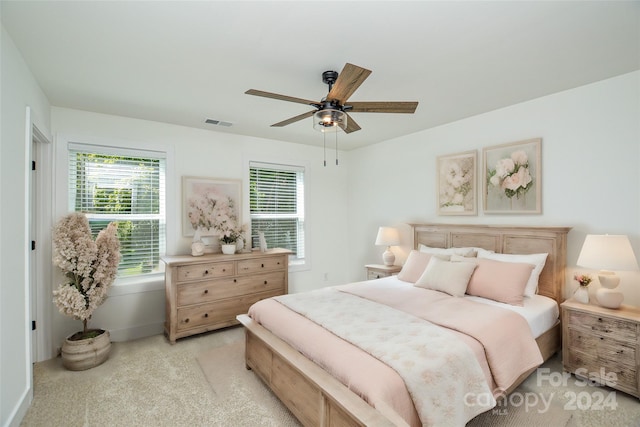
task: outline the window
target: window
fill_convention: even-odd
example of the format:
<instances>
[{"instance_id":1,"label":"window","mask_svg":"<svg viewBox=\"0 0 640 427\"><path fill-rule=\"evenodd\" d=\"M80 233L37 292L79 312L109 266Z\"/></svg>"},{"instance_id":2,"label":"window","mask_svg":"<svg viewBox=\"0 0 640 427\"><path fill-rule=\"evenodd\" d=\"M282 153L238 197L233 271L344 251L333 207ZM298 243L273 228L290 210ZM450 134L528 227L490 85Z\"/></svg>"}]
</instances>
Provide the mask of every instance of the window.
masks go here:
<instances>
[{"instance_id":1,"label":"window","mask_svg":"<svg viewBox=\"0 0 640 427\"><path fill-rule=\"evenodd\" d=\"M160 272L160 257L165 251L165 158L164 153L111 148L77 144L69 144L69 198L70 210L86 213L94 237L112 221L117 223L121 250L121 260L118 270L118 277L122 278Z\"/></svg>"},{"instance_id":2,"label":"window","mask_svg":"<svg viewBox=\"0 0 640 427\"><path fill-rule=\"evenodd\" d=\"M250 182L250 210L252 239L253 247L259 247L258 231L264 232L266 242L269 248L277 247L289 249L294 253L290 258L290 265L306 265L305 250L304 182L304 167L250 162L249 168Z\"/></svg>"}]
</instances>

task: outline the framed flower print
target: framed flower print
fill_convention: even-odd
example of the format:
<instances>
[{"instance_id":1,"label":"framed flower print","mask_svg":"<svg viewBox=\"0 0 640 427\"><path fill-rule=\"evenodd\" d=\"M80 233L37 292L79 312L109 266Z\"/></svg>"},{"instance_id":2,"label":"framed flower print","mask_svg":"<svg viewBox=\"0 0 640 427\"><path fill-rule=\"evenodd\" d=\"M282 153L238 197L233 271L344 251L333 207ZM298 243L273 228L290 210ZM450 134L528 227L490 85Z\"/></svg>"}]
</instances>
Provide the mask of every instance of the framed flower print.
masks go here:
<instances>
[{"instance_id":1,"label":"framed flower print","mask_svg":"<svg viewBox=\"0 0 640 427\"><path fill-rule=\"evenodd\" d=\"M477 215L477 203L476 199L477 191L476 185L477 179L477 151L473 150L450 155L440 156L437 159L437 213L440 215Z\"/></svg>"},{"instance_id":2,"label":"framed flower print","mask_svg":"<svg viewBox=\"0 0 640 427\"><path fill-rule=\"evenodd\" d=\"M485 213L514 214L541 214L541 138L516 142L483 148L483 209Z\"/></svg>"},{"instance_id":3,"label":"framed flower print","mask_svg":"<svg viewBox=\"0 0 640 427\"><path fill-rule=\"evenodd\" d=\"M183 236L194 236L196 229L202 236L217 235L213 229L213 223L221 214L231 218L241 225L242 181L238 180L183 176L182 180L183 188L183 202L182 225Z\"/></svg>"}]
</instances>

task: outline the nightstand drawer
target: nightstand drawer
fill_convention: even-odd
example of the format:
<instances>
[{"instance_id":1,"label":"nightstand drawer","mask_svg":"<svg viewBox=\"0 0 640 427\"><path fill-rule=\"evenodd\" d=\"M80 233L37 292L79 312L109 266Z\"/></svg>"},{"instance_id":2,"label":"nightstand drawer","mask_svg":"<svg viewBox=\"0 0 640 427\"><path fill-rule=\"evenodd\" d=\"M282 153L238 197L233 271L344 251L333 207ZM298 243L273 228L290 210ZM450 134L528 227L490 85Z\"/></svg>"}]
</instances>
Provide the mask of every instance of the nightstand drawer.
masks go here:
<instances>
[{"instance_id":1,"label":"nightstand drawer","mask_svg":"<svg viewBox=\"0 0 640 427\"><path fill-rule=\"evenodd\" d=\"M379 278L391 276L391 274L377 271L368 271L367 280L370 280L379 279Z\"/></svg>"},{"instance_id":2,"label":"nightstand drawer","mask_svg":"<svg viewBox=\"0 0 640 427\"><path fill-rule=\"evenodd\" d=\"M568 315L566 320L571 327L578 329L582 329L601 336L610 336L621 341L635 340L637 332L637 324L633 322L585 312L573 311L568 311Z\"/></svg>"},{"instance_id":3,"label":"nightstand drawer","mask_svg":"<svg viewBox=\"0 0 640 427\"><path fill-rule=\"evenodd\" d=\"M595 363L608 364L612 361L617 364L627 365L627 369L631 369L635 370L636 358L636 351L634 345L620 341L614 340L609 337L598 336L591 333L569 328L569 340L570 352L581 352L593 359Z\"/></svg>"},{"instance_id":4,"label":"nightstand drawer","mask_svg":"<svg viewBox=\"0 0 640 427\"><path fill-rule=\"evenodd\" d=\"M618 363L618 361L604 358L598 356L577 351L570 351L567 357L567 366L579 367L574 370L583 378L594 379L593 377L600 378L600 383L609 382L614 382L616 387L628 392L637 393L637 387L636 368L625 364ZM615 373L615 380L610 376ZM602 378L602 373L608 377ZM600 370L604 367L604 371Z\"/></svg>"}]
</instances>

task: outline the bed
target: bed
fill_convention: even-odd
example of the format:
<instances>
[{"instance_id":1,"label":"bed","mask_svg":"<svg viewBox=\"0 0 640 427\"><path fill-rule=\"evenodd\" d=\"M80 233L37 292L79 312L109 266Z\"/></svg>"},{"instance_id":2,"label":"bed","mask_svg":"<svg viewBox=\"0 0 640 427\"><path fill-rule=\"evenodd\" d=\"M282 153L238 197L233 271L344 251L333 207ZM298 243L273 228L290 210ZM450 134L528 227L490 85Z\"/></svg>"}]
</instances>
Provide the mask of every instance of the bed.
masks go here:
<instances>
[{"instance_id":1,"label":"bed","mask_svg":"<svg viewBox=\"0 0 640 427\"><path fill-rule=\"evenodd\" d=\"M438 423L420 419L424 413L437 414L426 410L422 403L412 404L411 397L416 390L402 387L403 379L394 369L344 339L334 336L335 332L324 331L325 338L317 338L311 334L312 328L322 328L301 313L304 309L294 306L306 298L312 300L317 297L297 294L296 299L288 301L282 317L271 317L269 305L282 306L284 301L267 300L261 303L262 307L249 315L238 316L246 331L246 367L252 369L304 425L314 426L367 425L414 425ZM563 301L564 289L567 227L542 227L476 225L412 224L414 253L430 248L473 248L498 254L547 254L537 280L536 298L527 298L524 307L516 307L531 330L534 345L539 349L539 361L532 365L534 358L518 368L524 369L515 380L511 377L499 387L486 373L492 371L490 350L486 350L488 360L477 364L487 378L486 385L494 397L508 393L517 387L542 361L547 359L560 349L561 332L557 306ZM408 301L418 304L416 295L420 292L413 283L408 284L395 277L341 286L334 293L361 300L359 293L382 292L381 301L395 299L389 289L396 288L403 296L396 298L402 304ZM536 323L536 309L527 317L527 306L534 300L547 301L547 320ZM436 319L441 318L441 310L450 303L472 304L465 301L479 297L450 298L436 299L433 306ZM353 321L333 321L341 333L350 334L352 326L340 329ZM347 361L359 365L360 377L351 378ZM375 377L380 390L369 393L366 382ZM330 303L323 309L319 304L316 311L330 310L334 302L338 308L342 303L329 299ZM426 393L445 391L440 384ZM476 344L470 346L476 354L484 352ZM488 304L474 304L469 312ZM432 295L444 295L440 292L427 290ZM324 356L313 354L328 349ZM465 414L467 420L476 413ZM455 329L454 334L466 335ZM335 290L320 290L326 294ZM361 306L352 310L359 313ZM342 312L332 316L337 319ZM550 312L548 301L552 302ZM435 336L435 342L442 337ZM445 409L442 416L448 416ZM468 384L469 380L459 381Z\"/></svg>"}]
</instances>

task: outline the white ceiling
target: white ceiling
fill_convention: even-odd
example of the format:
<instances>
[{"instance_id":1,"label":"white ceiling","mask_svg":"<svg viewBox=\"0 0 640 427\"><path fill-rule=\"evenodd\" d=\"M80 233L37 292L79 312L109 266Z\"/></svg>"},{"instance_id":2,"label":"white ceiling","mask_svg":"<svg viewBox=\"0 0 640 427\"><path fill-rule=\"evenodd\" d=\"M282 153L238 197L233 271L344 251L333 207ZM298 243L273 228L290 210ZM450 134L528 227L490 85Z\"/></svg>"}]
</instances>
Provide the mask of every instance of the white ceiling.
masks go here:
<instances>
[{"instance_id":1,"label":"white ceiling","mask_svg":"<svg viewBox=\"0 0 640 427\"><path fill-rule=\"evenodd\" d=\"M304 105L243 94L250 88L318 101L328 92L320 74L327 70L341 71L346 61L374 71L351 97L350 101L420 101L415 114L351 113L363 130L339 137L341 149L351 149L401 136L513 104L640 69L640 2L526 1L373 2L365 1L234 2L214 1L185 2L1 1L2 21L52 105L305 144L322 145L322 135L313 130L310 118L282 128L270 128L272 124L312 109ZM205 117L233 123L231 127L204 125Z\"/></svg>"}]
</instances>

